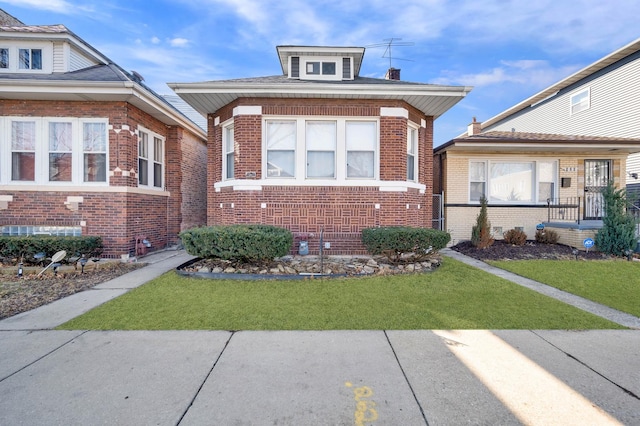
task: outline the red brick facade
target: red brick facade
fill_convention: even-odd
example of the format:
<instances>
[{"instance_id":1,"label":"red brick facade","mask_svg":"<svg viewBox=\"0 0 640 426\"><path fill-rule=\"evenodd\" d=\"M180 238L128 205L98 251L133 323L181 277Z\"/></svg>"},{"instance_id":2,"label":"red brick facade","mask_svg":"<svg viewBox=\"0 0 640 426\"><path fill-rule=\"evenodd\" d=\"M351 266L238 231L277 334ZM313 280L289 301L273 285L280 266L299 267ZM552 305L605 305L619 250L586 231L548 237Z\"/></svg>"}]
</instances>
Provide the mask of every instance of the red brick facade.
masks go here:
<instances>
[{"instance_id":1,"label":"red brick facade","mask_svg":"<svg viewBox=\"0 0 640 426\"><path fill-rule=\"evenodd\" d=\"M0 115L15 117L54 117L107 118L110 125L118 129L127 124L132 131L141 126L165 138L165 190L138 189L138 137L129 131L109 132L109 184L102 186L64 186L19 184L0 187L0 195L11 196L6 209L0 211L0 225L82 226L82 234L102 236L105 248L104 257L114 257L134 251L134 240L137 235L145 235L152 245L151 251L178 243L178 234L182 229L206 224L206 183L203 178L206 172L206 146L199 137L179 127L169 126L126 102L66 102L1 100ZM83 197L76 210L70 209L67 203L69 197Z\"/></svg>"},{"instance_id":2,"label":"red brick facade","mask_svg":"<svg viewBox=\"0 0 640 426\"><path fill-rule=\"evenodd\" d=\"M431 228L433 119L401 101L309 99L242 98L209 116L208 148L208 224L260 223L281 226L290 230L296 235L311 232L310 253L318 253L320 232L324 231L323 240L331 244L328 254L365 254L365 249L361 242L361 230L368 227L402 225ZM374 117L380 120L379 180L371 186L314 186L308 182L299 186L281 185L278 180L263 179L262 119L269 116L289 117ZM222 180L223 161L222 142L222 124L233 118L235 149L234 157L236 182L251 184L253 180L259 189L234 189L232 185L225 186ZM407 131L410 124L418 128L418 181L412 185L407 183ZM242 106L261 107L262 115L233 115L233 109ZM395 108L408 111L409 119L401 116L381 116L381 108ZM417 189L421 184L425 190Z\"/></svg>"}]
</instances>

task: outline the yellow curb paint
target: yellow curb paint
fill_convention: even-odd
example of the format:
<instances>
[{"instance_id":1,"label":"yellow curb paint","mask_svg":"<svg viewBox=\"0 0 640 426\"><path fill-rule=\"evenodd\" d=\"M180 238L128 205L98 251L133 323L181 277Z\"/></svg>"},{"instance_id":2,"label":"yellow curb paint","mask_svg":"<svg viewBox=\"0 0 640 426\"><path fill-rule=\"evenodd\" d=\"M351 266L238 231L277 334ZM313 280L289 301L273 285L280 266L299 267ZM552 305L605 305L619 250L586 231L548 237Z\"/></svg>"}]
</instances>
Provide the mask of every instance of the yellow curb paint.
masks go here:
<instances>
[{"instance_id":1,"label":"yellow curb paint","mask_svg":"<svg viewBox=\"0 0 640 426\"><path fill-rule=\"evenodd\" d=\"M462 331L433 331L447 344L450 351L525 425L549 425L553 424L572 425L620 425L621 423L603 410L535 363L491 332L484 330L466 330Z\"/></svg>"},{"instance_id":2,"label":"yellow curb paint","mask_svg":"<svg viewBox=\"0 0 640 426\"><path fill-rule=\"evenodd\" d=\"M376 403L370 399L373 395L373 390L367 386L362 386L360 387L353 388L354 398L356 402L356 409L354 414L355 426L364 426L365 423L370 423L375 422L378 418L378 413L376 409ZM345 386L352 388L354 385L350 382L346 382Z\"/></svg>"}]
</instances>

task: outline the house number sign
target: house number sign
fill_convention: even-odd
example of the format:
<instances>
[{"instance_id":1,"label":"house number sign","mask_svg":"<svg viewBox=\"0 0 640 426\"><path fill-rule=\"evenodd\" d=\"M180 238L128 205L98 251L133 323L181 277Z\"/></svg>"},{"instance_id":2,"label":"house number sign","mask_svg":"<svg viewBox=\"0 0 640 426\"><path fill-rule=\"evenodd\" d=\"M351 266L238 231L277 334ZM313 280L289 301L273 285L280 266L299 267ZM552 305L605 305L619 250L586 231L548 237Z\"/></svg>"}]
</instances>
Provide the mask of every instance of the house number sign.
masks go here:
<instances>
[{"instance_id":1,"label":"house number sign","mask_svg":"<svg viewBox=\"0 0 640 426\"><path fill-rule=\"evenodd\" d=\"M567 172L575 172L577 171L577 167L564 167L560 169L562 170L560 171Z\"/></svg>"}]
</instances>

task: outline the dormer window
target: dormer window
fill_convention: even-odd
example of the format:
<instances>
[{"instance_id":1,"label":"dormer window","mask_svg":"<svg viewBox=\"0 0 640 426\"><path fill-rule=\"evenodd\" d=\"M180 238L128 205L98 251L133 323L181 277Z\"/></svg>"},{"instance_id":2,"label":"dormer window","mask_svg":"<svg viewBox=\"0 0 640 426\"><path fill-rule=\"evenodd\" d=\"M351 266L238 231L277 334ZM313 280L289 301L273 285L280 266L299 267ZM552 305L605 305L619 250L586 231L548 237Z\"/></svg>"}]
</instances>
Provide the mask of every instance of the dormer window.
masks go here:
<instances>
[{"instance_id":1,"label":"dormer window","mask_svg":"<svg viewBox=\"0 0 640 426\"><path fill-rule=\"evenodd\" d=\"M9 68L9 49L7 48L0 48L0 68L4 69Z\"/></svg>"},{"instance_id":2,"label":"dormer window","mask_svg":"<svg viewBox=\"0 0 640 426\"><path fill-rule=\"evenodd\" d=\"M304 59L303 57L302 62L304 64L301 68L301 74L300 76L303 80L305 77L309 79L327 79L332 80L341 79L342 76L337 76L338 62L339 60L341 63L341 58L334 58L320 59L314 58Z\"/></svg>"},{"instance_id":3,"label":"dormer window","mask_svg":"<svg viewBox=\"0 0 640 426\"><path fill-rule=\"evenodd\" d=\"M24 70L42 70L42 49L37 49L21 48L18 49L19 55L19 69Z\"/></svg>"},{"instance_id":4,"label":"dormer window","mask_svg":"<svg viewBox=\"0 0 640 426\"><path fill-rule=\"evenodd\" d=\"M15 43L8 43L4 46L0 46L0 72L19 73L48 73L52 72L52 47L41 43L25 42L17 42Z\"/></svg>"}]
</instances>

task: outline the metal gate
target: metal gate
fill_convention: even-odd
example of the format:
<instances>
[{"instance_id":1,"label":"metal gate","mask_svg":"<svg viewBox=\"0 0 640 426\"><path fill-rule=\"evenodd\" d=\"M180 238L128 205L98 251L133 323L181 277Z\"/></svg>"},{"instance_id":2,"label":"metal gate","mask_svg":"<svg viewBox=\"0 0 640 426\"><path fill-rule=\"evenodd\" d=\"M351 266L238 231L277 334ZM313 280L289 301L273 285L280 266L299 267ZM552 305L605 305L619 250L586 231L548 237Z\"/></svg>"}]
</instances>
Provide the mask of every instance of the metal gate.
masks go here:
<instances>
[{"instance_id":1,"label":"metal gate","mask_svg":"<svg viewBox=\"0 0 640 426\"><path fill-rule=\"evenodd\" d=\"M433 194L432 203L432 229L444 230L444 208L443 204L444 202L444 198L443 193L439 194Z\"/></svg>"},{"instance_id":2,"label":"metal gate","mask_svg":"<svg viewBox=\"0 0 640 426\"><path fill-rule=\"evenodd\" d=\"M602 193L603 189L608 185L611 177L611 160L585 160L585 185L584 190L585 194L584 201L584 220L601 220L604 214L604 199Z\"/></svg>"}]
</instances>

